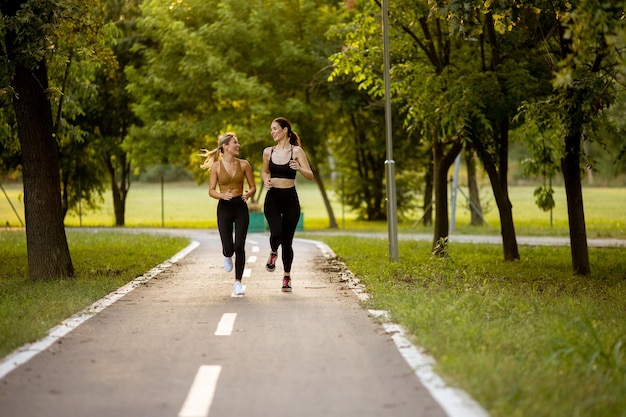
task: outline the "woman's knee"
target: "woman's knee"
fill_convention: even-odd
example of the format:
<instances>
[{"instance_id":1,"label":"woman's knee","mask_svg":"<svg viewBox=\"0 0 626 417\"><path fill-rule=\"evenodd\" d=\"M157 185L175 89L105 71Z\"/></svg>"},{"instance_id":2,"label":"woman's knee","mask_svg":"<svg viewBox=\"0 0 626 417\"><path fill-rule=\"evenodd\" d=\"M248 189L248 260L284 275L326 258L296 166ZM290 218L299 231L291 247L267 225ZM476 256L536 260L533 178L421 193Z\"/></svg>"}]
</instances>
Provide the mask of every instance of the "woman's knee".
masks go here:
<instances>
[{"instance_id":1,"label":"woman's knee","mask_svg":"<svg viewBox=\"0 0 626 417\"><path fill-rule=\"evenodd\" d=\"M236 243L234 246L234 251L237 253L244 253L245 249L245 244L240 243Z\"/></svg>"}]
</instances>

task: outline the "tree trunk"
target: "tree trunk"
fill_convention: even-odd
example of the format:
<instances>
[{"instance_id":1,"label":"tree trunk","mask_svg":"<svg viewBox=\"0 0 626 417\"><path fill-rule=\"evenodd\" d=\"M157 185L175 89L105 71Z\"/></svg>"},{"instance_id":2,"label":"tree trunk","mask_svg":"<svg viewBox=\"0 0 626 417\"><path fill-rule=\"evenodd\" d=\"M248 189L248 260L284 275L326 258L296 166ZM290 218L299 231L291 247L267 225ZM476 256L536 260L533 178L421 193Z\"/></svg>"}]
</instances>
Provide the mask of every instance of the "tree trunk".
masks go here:
<instances>
[{"instance_id":1,"label":"tree trunk","mask_svg":"<svg viewBox=\"0 0 626 417\"><path fill-rule=\"evenodd\" d=\"M423 226L428 226L432 225L433 205L433 191L434 171L433 152L430 153L429 164L425 176L424 203L424 213L422 218L422 222Z\"/></svg>"},{"instance_id":2,"label":"tree trunk","mask_svg":"<svg viewBox=\"0 0 626 417\"><path fill-rule=\"evenodd\" d=\"M46 63L43 59L33 71L18 65L12 84L14 91L14 105L22 157L28 264L28 277L37 280L67 277L72 277L74 272L64 228L61 198L58 147L53 132L51 104L46 94L48 86Z\"/></svg>"},{"instance_id":3,"label":"tree trunk","mask_svg":"<svg viewBox=\"0 0 626 417\"><path fill-rule=\"evenodd\" d=\"M492 160L484 161L485 169L489 177L499 213L502 240L504 256L504 261L511 261L520 259L512 213L512 206L506 189L502 187L501 177L498 172Z\"/></svg>"},{"instance_id":4,"label":"tree trunk","mask_svg":"<svg viewBox=\"0 0 626 417\"><path fill-rule=\"evenodd\" d=\"M105 163L110 177L115 219L115 226L125 226L125 204L130 186L129 175L130 177L130 165L127 161L126 154L125 154L115 156L109 155L106 159ZM118 161L119 165L118 169L122 172L117 172L116 166L114 164L114 160Z\"/></svg>"},{"instance_id":5,"label":"tree trunk","mask_svg":"<svg viewBox=\"0 0 626 417\"><path fill-rule=\"evenodd\" d=\"M321 193L324 204L328 214L329 222L329 229L337 229L338 227L331 204L326 191L322 177L317 169L315 171L315 180Z\"/></svg>"},{"instance_id":6,"label":"tree trunk","mask_svg":"<svg viewBox=\"0 0 626 417\"><path fill-rule=\"evenodd\" d=\"M462 142L454 142L450 149L445 153L445 146L442 142L438 141L433 146L434 166L435 212L434 235L432 246L432 253L438 255L445 255L447 248L447 242L449 234L448 203L448 194L447 190L448 182L447 177L449 169L456 157L462 149Z\"/></svg>"},{"instance_id":7,"label":"tree trunk","mask_svg":"<svg viewBox=\"0 0 626 417\"><path fill-rule=\"evenodd\" d=\"M508 191L508 160L509 126L508 119L504 118L501 122L494 124L494 132L497 136L494 138L500 145L498 151L498 157L499 165L491 158L487 158L483 162L491 183L499 213L504 256L504 261L511 261L520 259L512 213L512 205L509 198Z\"/></svg>"},{"instance_id":8,"label":"tree trunk","mask_svg":"<svg viewBox=\"0 0 626 417\"><path fill-rule=\"evenodd\" d=\"M112 189L114 210L115 222L115 226L121 227L125 226L125 200L126 199L122 198L122 193L114 179L112 182Z\"/></svg>"},{"instance_id":9,"label":"tree trunk","mask_svg":"<svg viewBox=\"0 0 626 417\"><path fill-rule=\"evenodd\" d=\"M471 217L470 222L470 226L483 226L483 221L482 210L480 200L479 190L476 173L475 155L473 149L468 148L465 152L466 165L468 178L469 201L469 205Z\"/></svg>"},{"instance_id":10,"label":"tree trunk","mask_svg":"<svg viewBox=\"0 0 626 417\"><path fill-rule=\"evenodd\" d=\"M493 128L494 142L497 154L487 148L491 146L476 140L474 145L488 174L499 212L504 257L505 261L512 261L520 258L516 237L512 213L512 206L508 194L508 160L509 130L510 117L505 107L491 122ZM492 13L486 13L485 18L485 25L486 33L491 49L491 56L492 62L490 68L495 71L501 64L501 54L494 19ZM506 84L502 77L498 75L498 81L503 98L508 96ZM486 59L483 53L483 61Z\"/></svg>"},{"instance_id":11,"label":"tree trunk","mask_svg":"<svg viewBox=\"0 0 626 417\"><path fill-rule=\"evenodd\" d=\"M565 154L561 161L561 167L563 174L568 213L572 264L574 274L588 276L591 272L589 260L584 211L581 178L580 159L582 132L582 119L578 103L573 103L568 112L569 126L565 141Z\"/></svg>"}]
</instances>

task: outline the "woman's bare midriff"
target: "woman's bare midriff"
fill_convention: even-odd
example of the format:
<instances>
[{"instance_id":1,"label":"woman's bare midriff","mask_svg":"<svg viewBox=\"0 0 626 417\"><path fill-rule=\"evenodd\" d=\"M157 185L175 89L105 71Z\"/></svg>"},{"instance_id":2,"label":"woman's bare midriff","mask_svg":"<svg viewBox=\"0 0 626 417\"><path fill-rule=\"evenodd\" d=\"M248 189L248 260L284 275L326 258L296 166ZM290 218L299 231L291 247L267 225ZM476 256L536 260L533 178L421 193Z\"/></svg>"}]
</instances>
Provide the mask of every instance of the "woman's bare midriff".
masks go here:
<instances>
[{"instance_id":1,"label":"woman's bare midriff","mask_svg":"<svg viewBox=\"0 0 626 417\"><path fill-rule=\"evenodd\" d=\"M274 188L280 188L282 189L291 188L295 186L295 181L294 179L282 178L271 178L272 186Z\"/></svg>"},{"instance_id":2,"label":"woman's bare midriff","mask_svg":"<svg viewBox=\"0 0 626 417\"><path fill-rule=\"evenodd\" d=\"M243 194L243 190L220 190L220 193L225 193L229 191L231 192L233 198L242 196Z\"/></svg>"}]
</instances>

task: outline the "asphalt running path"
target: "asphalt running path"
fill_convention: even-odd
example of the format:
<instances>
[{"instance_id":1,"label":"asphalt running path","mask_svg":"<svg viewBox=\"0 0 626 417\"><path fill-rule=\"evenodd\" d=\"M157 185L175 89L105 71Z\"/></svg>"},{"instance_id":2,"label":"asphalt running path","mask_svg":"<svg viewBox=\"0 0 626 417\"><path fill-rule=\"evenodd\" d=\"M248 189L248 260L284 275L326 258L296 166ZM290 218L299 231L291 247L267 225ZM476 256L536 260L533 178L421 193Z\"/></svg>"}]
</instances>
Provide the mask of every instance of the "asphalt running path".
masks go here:
<instances>
[{"instance_id":1,"label":"asphalt running path","mask_svg":"<svg viewBox=\"0 0 626 417\"><path fill-rule=\"evenodd\" d=\"M316 242L297 240L294 244L293 293L281 293L282 261L273 274L263 268L269 248L266 234L249 234L246 247L248 260L244 280L246 296L232 297L233 273L224 272L219 239L216 233L195 231L192 237L200 245L187 255L145 283L132 290L0 380L0 414L4 417L140 417L177 417L306 416L379 417L391 416L442 417L447 415L441 405L422 384L384 326L362 308L356 295L330 266Z\"/></svg>"}]
</instances>

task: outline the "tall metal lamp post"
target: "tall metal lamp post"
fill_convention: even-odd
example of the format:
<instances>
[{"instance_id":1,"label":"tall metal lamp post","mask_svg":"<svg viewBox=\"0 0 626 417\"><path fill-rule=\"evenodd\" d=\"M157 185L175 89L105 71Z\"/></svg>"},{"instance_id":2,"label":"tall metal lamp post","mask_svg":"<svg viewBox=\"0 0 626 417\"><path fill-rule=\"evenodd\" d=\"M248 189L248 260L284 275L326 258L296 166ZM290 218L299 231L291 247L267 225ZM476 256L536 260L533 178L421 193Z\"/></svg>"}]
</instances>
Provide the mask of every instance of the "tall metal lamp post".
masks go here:
<instances>
[{"instance_id":1,"label":"tall metal lamp post","mask_svg":"<svg viewBox=\"0 0 626 417\"><path fill-rule=\"evenodd\" d=\"M391 108L390 85L390 66L388 28L388 0L382 0L382 15L384 54L384 72L385 94L385 114L386 136L386 156L385 167L386 175L387 209L388 234L389 244L389 258L394 261L398 261L397 212L396 187L395 178L395 163L393 159L392 127Z\"/></svg>"}]
</instances>

